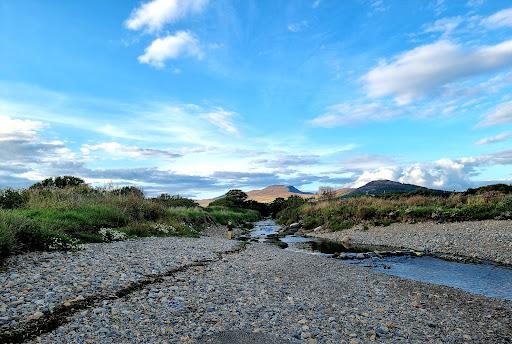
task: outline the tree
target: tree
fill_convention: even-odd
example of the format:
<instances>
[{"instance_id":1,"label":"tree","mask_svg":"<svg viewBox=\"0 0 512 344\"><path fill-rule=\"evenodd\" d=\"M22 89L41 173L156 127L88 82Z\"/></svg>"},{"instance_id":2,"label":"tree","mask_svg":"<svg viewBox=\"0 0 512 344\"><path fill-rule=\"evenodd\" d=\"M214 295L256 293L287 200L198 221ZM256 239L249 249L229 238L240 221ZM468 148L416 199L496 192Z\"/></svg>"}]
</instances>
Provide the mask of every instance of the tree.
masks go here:
<instances>
[{"instance_id":1,"label":"tree","mask_svg":"<svg viewBox=\"0 0 512 344\"><path fill-rule=\"evenodd\" d=\"M223 197L213 201L208 206L222 206L230 208L245 208L246 204L245 203L247 198L247 194L242 191L238 189L234 189L228 191Z\"/></svg>"},{"instance_id":2,"label":"tree","mask_svg":"<svg viewBox=\"0 0 512 344\"><path fill-rule=\"evenodd\" d=\"M321 186L318 193L321 200L328 200L326 201L334 200L336 197L336 191L333 187L327 186Z\"/></svg>"},{"instance_id":3,"label":"tree","mask_svg":"<svg viewBox=\"0 0 512 344\"><path fill-rule=\"evenodd\" d=\"M144 198L144 193L140 188L133 186L123 186L123 187L112 190L112 193L116 195L125 196L136 196L134 197Z\"/></svg>"},{"instance_id":4,"label":"tree","mask_svg":"<svg viewBox=\"0 0 512 344\"><path fill-rule=\"evenodd\" d=\"M86 184L84 180L80 178L72 176L59 176L57 177L47 178L40 182L33 184L29 189L48 189L57 188L62 189L66 188L71 187L85 186Z\"/></svg>"}]
</instances>

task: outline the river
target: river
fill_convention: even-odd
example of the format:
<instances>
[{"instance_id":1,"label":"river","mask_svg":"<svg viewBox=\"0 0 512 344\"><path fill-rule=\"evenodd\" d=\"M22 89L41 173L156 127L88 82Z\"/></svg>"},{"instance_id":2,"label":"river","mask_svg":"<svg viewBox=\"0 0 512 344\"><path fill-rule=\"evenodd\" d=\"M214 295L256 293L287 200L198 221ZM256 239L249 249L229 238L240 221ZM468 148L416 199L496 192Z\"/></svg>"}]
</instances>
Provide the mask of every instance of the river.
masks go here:
<instances>
[{"instance_id":1,"label":"river","mask_svg":"<svg viewBox=\"0 0 512 344\"><path fill-rule=\"evenodd\" d=\"M426 255L421 257L409 256L398 256L374 257L363 259L348 259L344 260L336 259L340 264L358 265L385 274L398 276L402 278L458 288L471 293L502 299L512 300L512 268L490 264L484 264L462 263L445 260ZM324 256L328 258L333 258L335 252L353 253L354 258L357 253L370 252L370 248L358 247L347 247L339 243L311 237L291 235L283 236L278 235L280 227L274 220L264 220L256 223L254 228L250 231L249 236L252 240L274 244L284 249L302 252L306 254L315 254Z\"/></svg>"}]
</instances>

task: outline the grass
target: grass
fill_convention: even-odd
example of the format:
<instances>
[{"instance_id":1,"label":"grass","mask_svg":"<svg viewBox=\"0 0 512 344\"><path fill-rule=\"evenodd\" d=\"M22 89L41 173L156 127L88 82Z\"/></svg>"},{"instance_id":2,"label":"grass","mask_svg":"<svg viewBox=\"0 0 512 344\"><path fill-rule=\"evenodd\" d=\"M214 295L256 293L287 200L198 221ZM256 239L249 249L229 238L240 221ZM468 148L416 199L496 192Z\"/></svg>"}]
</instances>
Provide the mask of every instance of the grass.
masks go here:
<instances>
[{"instance_id":1,"label":"grass","mask_svg":"<svg viewBox=\"0 0 512 344\"><path fill-rule=\"evenodd\" d=\"M0 192L2 202L0 206L0 256L4 257L13 253L32 250L71 250L79 248L82 243L105 242L127 238L154 236L177 236L198 237L205 226L216 223L226 225L229 221L238 225L260 219L259 212L247 209L203 208L195 206L193 202L186 202L184 198L179 198L179 203L163 201L159 199L148 199L135 192L121 193L106 189L94 189L84 185L60 189L56 188L35 188L18 191L12 190ZM185 205L176 208L175 204Z\"/></svg>"},{"instance_id":2,"label":"grass","mask_svg":"<svg viewBox=\"0 0 512 344\"><path fill-rule=\"evenodd\" d=\"M323 226L333 231L337 231L350 228L358 224L387 226L394 222L410 222L433 221L441 222L498 219L512 219L512 194L499 192L484 192L477 194L455 193L444 196L396 195L392 197L370 197L364 196L326 202L308 203L294 207L286 208L277 214L278 222L282 224L289 224L300 220L306 229L312 229L319 226Z\"/></svg>"},{"instance_id":3,"label":"grass","mask_svg":"<svg viewBox=\"0 0 512 344\"><path fill-rule=\"evenodd\" d=\"M230 220L234 225L241 225L248 222L253 222L259 220L261 216L257 211L249 209L237 209L221 207L208 207L207 209L208 213L215 222L223 225L227 225Z\"/></svg>"}]
</instances>

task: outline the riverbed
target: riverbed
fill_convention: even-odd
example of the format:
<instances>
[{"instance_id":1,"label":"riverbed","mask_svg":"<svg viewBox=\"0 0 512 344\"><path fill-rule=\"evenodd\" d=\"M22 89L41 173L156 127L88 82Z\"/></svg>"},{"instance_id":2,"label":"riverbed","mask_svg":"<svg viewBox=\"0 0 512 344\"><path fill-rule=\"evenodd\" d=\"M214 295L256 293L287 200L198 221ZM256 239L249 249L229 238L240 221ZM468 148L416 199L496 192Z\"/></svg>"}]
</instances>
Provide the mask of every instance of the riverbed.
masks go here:
<instances>
[{"instance_id":1,"label":"riverbed","mask_svg":"<svg viewBox=\"0 0 512 344\"><path fill-rule=\"evenodd\" d=\"M427 255L418 257L414 256L396 256L374 257L362 259L356 259L357 253L372 252L374 248L368 247L348 247L336 242L318 238L294 235L278 236L280 226L272 220L265 220L256 223L254 228L249 234L253 240L274 244L284 249L311 254L322 255L328 258L334 258L334 253L353 253L354 259L337 260L342 264L358 265L375 271L407 279L458 288L470 293L508 300L512 300L512 268L491 264L483 264L463 263L446 260Z\"/></svg>"}]
</instances>

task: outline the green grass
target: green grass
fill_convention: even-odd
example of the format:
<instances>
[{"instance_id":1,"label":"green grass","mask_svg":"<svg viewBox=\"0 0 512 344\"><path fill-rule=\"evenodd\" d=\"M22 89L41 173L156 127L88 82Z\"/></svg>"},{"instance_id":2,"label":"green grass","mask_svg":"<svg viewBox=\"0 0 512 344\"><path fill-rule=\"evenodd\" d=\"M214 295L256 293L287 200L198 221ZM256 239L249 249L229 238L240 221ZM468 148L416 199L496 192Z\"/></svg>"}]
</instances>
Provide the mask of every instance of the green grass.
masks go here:
<instances>
[{"instance_id":1,"label":"green grass","mask_svg":"<svg viewBox=\"0 0 512 344\"><path fill-rule=\"evenodd\" d=\"M94 189L83 186L60 189L44 189L39 188L3 193L8 201L4 202L10 209L0 209L0 256L4 257L15 252L35 250L68 250L78 248L81 243L91 243L106 242L120 239L111 235L115 231L125 233L124 237L175 236L199 237L202 228L215 223L225 225L230 221L236 225L243 225L261 218L257 211L246 209L231 209L216 207L206 209L199 207L170 207L167 202L156 199L147 199L136 193L118 193L103 189ZM23 195L23 202L16 203L12 201L18 193Z\"/></svg>"},{"instance_id":2,"label":"green grass","mask_svg":"<svg viewBox=\"0 0 512 344\"><path fill-rule=\"evenodd\" d=\"M215 222L223 225L227 225L229 221L236 225L241 225L247 222L253 222L259 220L261 216L257 211L249 209L236 209L221 207L208 207L207 209L208 213Z\"/></svg>"},{"instance_id":3,"label":"green grass","mask_svg":"<svg viewBox=\"0 0 512 344\"><path fill-rule=\"evenodd\" d=\"M360 197L328 202L309 203L295 207L289 207L278 213L278 222L282 224L289 224L300 220L306 229L312 229L321 225L333 231L337 231L350 228L357 224L387 226L394 222L410 222L433 221L441 222L498 219L512 219L512 193L485 192L477 194L464 194L456 193L445 197L437 196L407 195L388 197Z\"/></svg>"}]
</instances>

